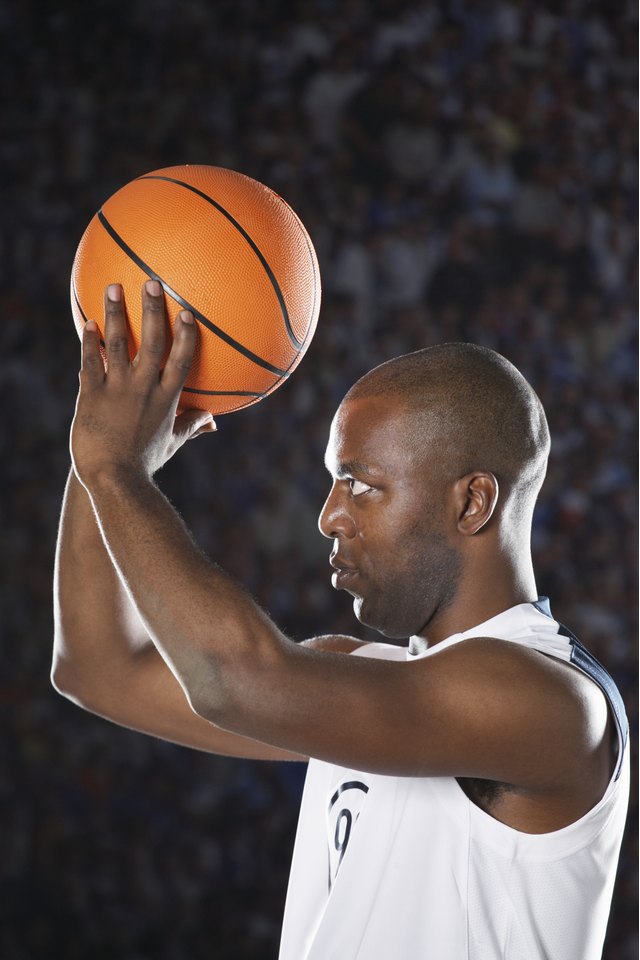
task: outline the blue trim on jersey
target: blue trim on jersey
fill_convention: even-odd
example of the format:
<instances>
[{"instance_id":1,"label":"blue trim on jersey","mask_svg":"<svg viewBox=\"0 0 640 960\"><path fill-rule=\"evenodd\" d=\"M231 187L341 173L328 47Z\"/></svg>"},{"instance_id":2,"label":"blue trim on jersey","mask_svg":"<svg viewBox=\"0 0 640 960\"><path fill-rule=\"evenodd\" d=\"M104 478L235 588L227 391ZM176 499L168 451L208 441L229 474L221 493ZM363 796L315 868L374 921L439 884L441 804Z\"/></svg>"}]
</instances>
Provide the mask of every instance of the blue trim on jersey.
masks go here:
<instances>
[{"instance_id":1,"label":"blue trim on jersey","mask_svg":"<svg viewBox=\"0 0 640 960\"><path fill-rule=\"evenodd\" d=\"M622 743L622 748L619 753L618 762L615 777L616 781L621 773L623 756L627 745L629 730L629 725L623 700L614 680L602 665L564 625L559 624L559 633L569 639L572 647L571 656L571 661L598 684L605 694L615 718Z\"/></svg>"},{"instance_id":2,"label":"blue trim on jersey","mask_svg":"<svg viewBox=\"0 0 640 960\"><path fill-rule=\"evenodd\" d=\"M619 755L615 778L617 780L621 772L624 750L626 749L629 731L629 725L623 700L619 691L612 677L602 665L584 646L571 631L562 624L559 624L558 634L569 639L571 647L570 662L574 664L595 682L602 690L610 706L618 728L623 747ZM541 597L532 605L546 616L553 619L548 597Z\"/></svg>"},{"instance_id":3,"label":"blue trim on jersey","mask_svg":"<svg viewBox=\"0 0 640 960\"><path fill-rule=\"evenodd\" d=\"M538 598L539 599L531 604L540 612L549 618L554 619L551 612L549 598L545 596L542 596Z\"/></svg>"}]
</instances>

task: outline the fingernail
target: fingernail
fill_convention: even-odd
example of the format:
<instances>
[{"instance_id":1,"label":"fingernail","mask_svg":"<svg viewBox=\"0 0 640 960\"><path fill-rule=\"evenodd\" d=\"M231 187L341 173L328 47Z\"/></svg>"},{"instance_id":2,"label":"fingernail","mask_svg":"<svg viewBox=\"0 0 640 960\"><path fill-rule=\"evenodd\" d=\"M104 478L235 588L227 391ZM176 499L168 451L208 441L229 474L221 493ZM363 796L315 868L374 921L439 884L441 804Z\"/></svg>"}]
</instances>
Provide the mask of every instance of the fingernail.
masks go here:
<instances>
[{"instance_id":1,"label":"fingernail","mask_svg":"<svg viewBox=\"0 0 640 960\"><path fill-rule=\"evenodd\" d=\"M182 322L190 325L194 324L194 319L192 314L188 311L181 311L179 315Z\"/></svg>"},{"instance_id":2,"label":"fingernail","mask_svg":"<svg viewBox=\"0 0 640 960\"><path fill-rule=\"evenodd\" d=\"M146 282L146 289L147 293L151 296L158 297L161 293L161 287L160 283L156 280L150 280Z\"/></svg>"},{"instance_id":3,"label":"fingernail","mask_svg":"<svg viewBox=\"0 0 640 960\"><path fill-rule=\"evenodd\" d=\"M88 320L85 325L85 329L90 331L94 331L97 330L97 325L95 321L93 320Z\"/></svg>"},{"instance_id":4,"label":"fingernail","mask_svg":"<svg viewBox=\"0 0 640 960\"><path fill-rule=\"evenodd\" d=\"M110 284L107 289L107 296L110 301L115 302L119 302L122 298L122 287L118 284Z\"/></svg>"}]
</instances>

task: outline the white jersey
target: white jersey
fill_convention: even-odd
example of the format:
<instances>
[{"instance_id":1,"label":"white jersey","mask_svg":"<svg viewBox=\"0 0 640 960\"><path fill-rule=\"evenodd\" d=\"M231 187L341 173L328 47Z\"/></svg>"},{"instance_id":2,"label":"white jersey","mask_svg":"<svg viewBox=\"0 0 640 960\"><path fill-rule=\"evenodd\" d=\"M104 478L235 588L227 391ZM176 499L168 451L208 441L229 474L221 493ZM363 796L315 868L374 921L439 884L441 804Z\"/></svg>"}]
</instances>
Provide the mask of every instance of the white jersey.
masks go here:
<instances>
[{"instance_id":1,"label":"white jersey","mask_svg":"<svg viewBox=\"0 0 640 960\"><path fill-rule=\"evenodd\" d=\"M455 778L413 778L375 775L312 760L307 773L286 904L280 960L600 960L627 808L629 786L628 727L620 696L610 676L563 627L553 620L544 599L535 604L521 604L466 632L449 638L419 657L424 657L477 635L511 641L571 663L595 680L607 697L617 724L620 747L617 767L604 796L585 816L567 827L547 834L525 834L498 822L468 799ZM411 660L408 649L373 643L359 651L360 655Z\"/></svg>"}]
</instances>

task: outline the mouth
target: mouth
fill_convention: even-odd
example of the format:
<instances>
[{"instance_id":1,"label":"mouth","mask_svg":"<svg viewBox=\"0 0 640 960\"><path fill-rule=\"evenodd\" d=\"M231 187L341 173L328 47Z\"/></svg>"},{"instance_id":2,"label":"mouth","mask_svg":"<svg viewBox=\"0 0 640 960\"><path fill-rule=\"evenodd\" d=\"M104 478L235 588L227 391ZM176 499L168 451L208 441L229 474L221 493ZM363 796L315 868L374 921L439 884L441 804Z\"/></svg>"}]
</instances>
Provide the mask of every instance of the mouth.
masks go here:
<instances>
[{"instance_id":1,"label":"mouth","mask_svg":"<svg viewBox=\"0 0 640 960\"><path fill-rule=\"evenodd\" d=\"M335 569L331 578L332 586L336 589L348 589L348 585L358 576L358 570L353 566L337 556L332 555L329 560L330 565Z\"/></svg>"}]
</instances>

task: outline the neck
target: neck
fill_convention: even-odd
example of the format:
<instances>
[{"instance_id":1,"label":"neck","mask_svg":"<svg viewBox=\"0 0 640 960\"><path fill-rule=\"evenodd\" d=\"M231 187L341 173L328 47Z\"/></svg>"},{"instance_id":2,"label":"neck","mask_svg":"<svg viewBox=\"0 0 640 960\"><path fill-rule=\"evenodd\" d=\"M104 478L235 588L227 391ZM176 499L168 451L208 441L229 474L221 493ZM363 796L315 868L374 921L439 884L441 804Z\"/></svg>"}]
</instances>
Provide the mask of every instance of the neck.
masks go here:
<instances>
[{"instance_id":1,"label":"neck","mask_svg":"<svg viewBox=\"0 0 640 960\"><path fill-rule=\"evenodd\" d=\"M516 605L537 600L538 594L530 554L528 548L515 563L512 557L495 556L490 564L485 557L479 556L477 562L466 565L460 577L458 590L452 602L445 607L436 611L423 630L410 639L410 649L412 653L419 653L438 644L450 636L466 631Z\"/></svg>"}]
</instances>

